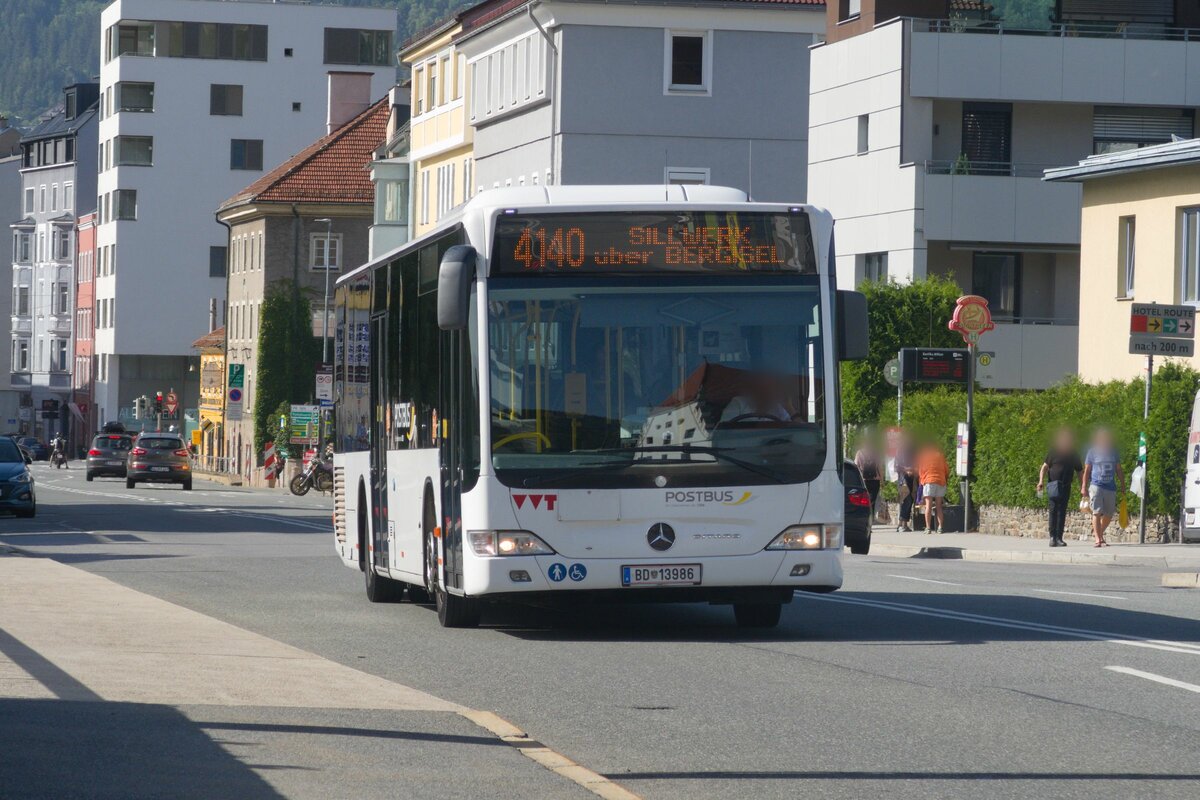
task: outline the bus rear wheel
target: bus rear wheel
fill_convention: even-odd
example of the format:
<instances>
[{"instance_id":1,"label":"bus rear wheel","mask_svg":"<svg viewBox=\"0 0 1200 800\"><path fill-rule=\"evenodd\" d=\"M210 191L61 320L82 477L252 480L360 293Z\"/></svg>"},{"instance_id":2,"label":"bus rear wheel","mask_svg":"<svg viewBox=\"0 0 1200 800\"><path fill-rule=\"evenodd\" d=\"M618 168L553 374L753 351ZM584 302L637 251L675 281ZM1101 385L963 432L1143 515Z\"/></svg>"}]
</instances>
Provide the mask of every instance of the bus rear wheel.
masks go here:
<instances>
[{"instance_id":1,"label":"bus rear wheel","mask_svg":"<svg viewBox=\"0 0 1200 800\"><path fill-rule=\"evenodd\" d=\"M782 603L735 603L733 607L736 623L740 628L771 628L776 626L781 619Z\"/></svg>"},{"instance_id":2,"label":"bus rear wheel","mask_svg":"<svg viewBox=\"0 0 1200 800\"><path fill-rule=\"evenodd\" d=\"M377 575L372 565L368 562L365 566L365 587L367 596L370 602L377 603L389 603L400 602L404 593L405 583Z\"/></svg>"}]
</instances>

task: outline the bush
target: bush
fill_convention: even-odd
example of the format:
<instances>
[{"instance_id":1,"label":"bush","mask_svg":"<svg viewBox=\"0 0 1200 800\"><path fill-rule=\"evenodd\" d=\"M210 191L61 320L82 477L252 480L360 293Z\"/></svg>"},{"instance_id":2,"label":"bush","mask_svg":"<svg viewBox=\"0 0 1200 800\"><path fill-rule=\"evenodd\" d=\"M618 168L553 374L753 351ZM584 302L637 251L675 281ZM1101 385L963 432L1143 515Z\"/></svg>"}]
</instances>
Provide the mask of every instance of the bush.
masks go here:
<instances>
[{"instance_id":1,"label":"bush","mask_svg":"<svg viewBox=\"0 0 1200 800\"><path fill-rule=\"evenodd\" d=\"M312 334L312 316L310 303L292 280L280 280L268 286L259 313L258 358L258 372L253 412L255 427L254 443L257 463L261 463L261 454L264 442L274 437L278 428L278 416L271 417L283 406L308 401L314 390L315 368L321 357L320 343Z\"/></svg>"},{"instance_id":2,"label":"bush","mask_svg":"<svg viewBox=\"0 0 1200 800\"><path fill-rule=\"evenodd\" d=\"M1200 372L1170 363L1156 372L1152 384L1150 420L1143 421L1144 384L1141 380L1090 385L1073 379L1048 390L1005 393L977 390L975 400L976 449L972 493L973 503L1039 508L1045 503L1036 498L1036 480L1054 430L1065 424L1077 430L1082 438L1098 425L1111 427L1121 453L1126 482L1136 463L1139 431L1146 431L1148 446L1148 513L1172 517L1178 516L1192 406ZM934 436L952 460L957 423L965 420L965 389L942 387L905 397L905 427L914 433ZM895 399L883 406L879 419L882 425L895 424ZM953 484L950 493L957 500Z\"/></svg>"},{"instance_id":3,"label":"bush","mask_svg":"<svg viewBox=\"0 0 1200 800\"><path fill-rule=\"evenodd\" d=\"M957 285L947 279L932 278L904 285L891 282L866 282L859 288L867 297L870 341L868 359L844 363L841 368L843 415L847 423L860 425L874 422L880 418L881 407L891 398L893 405L893 420L896 389L885 381L883 371L885 364L904 347L963 347L961 336L947 328L961 292ZM911 383L905 391L923 391L916 385Z\"/></svg>"}]
</instances>

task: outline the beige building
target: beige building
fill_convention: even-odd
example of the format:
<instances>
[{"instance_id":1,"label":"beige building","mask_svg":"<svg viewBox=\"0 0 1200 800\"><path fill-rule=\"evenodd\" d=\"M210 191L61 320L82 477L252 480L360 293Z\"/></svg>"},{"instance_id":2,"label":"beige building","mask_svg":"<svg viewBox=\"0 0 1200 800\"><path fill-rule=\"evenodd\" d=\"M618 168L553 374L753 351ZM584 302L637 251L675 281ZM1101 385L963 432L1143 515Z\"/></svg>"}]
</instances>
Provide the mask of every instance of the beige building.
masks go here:
<instances>
[{"instance_id":1,"label":"beige building","mask_svg":"<svg viewBox=\"0 0 1200 800\"><path fill-rule=\"evenodd\" d=\"M1078 373L1083 380L1090 382L1135 378L1145 373L1146 357L1127 353L1131 303L1200 304L1200 138L1188 140L1087 158L1073 166L1046 170L1047 181L1082 183L1082 195ZM1191 366L1200 368L1200 358L1187 358Z\"/></svg>"},{"instance_id":2,"label":"beige building","mask_svg":"<svg viewBox=\"0 0 1200 800\"><path fill-rule=\"evenodd\" d=\"M263 485L262 453L255 450L255 417L261 308L269 287L281 282L293 282L312 303L314 337L327 330L321 317L329 285L329 303L332 308L334 282L344 272L368 261L369 230L372 225L375 195L369 172L375 150L384 143L391 113L389 97L370 104L341 103L339 114L346 118L330 118L331 132L281 164L219 207L216 218L229 227L226 329L226 363L244 366L244 407L240 420L224 414L224 452L227 473L239 476L246 485ZM351 92L330 93L334 96L353 97ZM330 341L334 338L334 326L329 327Z\"/></svg>"},{"instance_id":3,"label":"beige building","mask_svg":"<svg viewBox=\"0 0 1200 800\"><path fill-rule=\"evenodd\" d=\"M404 63L411 67L410 161L413 173L413 226L416 237L432 229L449 210L469 199L472 194L473 168L473 133L466 120L467 88L465 57L455 47L455 39L462 29L458 19L450 19L438 27L412 40L400 53Z\"/></svg>"}]
</instances>

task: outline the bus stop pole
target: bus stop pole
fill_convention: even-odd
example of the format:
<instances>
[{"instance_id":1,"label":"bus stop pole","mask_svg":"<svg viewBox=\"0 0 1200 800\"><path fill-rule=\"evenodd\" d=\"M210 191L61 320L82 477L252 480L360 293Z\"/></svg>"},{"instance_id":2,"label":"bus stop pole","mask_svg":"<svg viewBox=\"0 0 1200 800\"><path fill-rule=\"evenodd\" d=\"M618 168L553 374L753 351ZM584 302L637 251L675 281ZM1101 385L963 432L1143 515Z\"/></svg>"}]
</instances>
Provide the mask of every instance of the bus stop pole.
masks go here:
<instances>
[{"instance_id":1,"label":"bus stop pole","mask_svg":"<svg viewBox=\"0 0 1200 800\"><path fill-rule=\"evenodd\" d=\"M1148 446L1147 449L1147 456L1143 466L1142 494L1139 513L1139 544L1145 544L1146 538L1146 509L1148 498L1149 481L1148 476ZM1150 406L1152 376L1153 370L1153 355L1147 355L1147 372L1145 384L1144 411L1144 422L1148 421ZM1144 428L1148 426L1144 424Z\"/></svg>"},{"instance_id":2,"label":"bus stop pole","mask_svg":"<svg viewBox=\"0 0 1200 800\"><path fill-rule=\"evenodd\" d=\"M967 430L966 475L963 482L963 533L970 532L970 485L972 469L972 453L974 441L973 412L975 374L976 344L968 342L967 384Z\"/></svg>"}]
</instances>

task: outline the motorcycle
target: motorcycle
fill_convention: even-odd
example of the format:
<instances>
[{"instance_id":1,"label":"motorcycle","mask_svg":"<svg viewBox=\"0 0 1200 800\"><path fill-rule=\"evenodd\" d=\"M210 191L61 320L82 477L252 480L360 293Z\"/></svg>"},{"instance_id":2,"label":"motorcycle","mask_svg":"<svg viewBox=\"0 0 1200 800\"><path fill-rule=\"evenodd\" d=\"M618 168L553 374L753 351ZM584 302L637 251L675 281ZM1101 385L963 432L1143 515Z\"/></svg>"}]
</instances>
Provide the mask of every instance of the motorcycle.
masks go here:
<instances>
[{"instance_id":1,"label":"motorcycle","mask_svg":"<svg viewBox=\"0 0 1200 800\"><path fill-rule=\"evenodd\" d=\"M59 449L55 449L52 453L50 458L51 462L56 469L60 469L67 465L67 459L65 454L66 453Z\"/></svg>"},{"instance_id":2,"label":"motorcycle","mask_svg":"<svg viewBox=\"0 0 1200 800\"><path fill-rule=\"evenodd\" d=\"M310 489L315 487L319 492L331 492L333 488L333 474L332 459L326 458L313 458L305 469L291 480L289 488L292 493L297 496L304 496Z\"/></svg>"}]
</instances>

